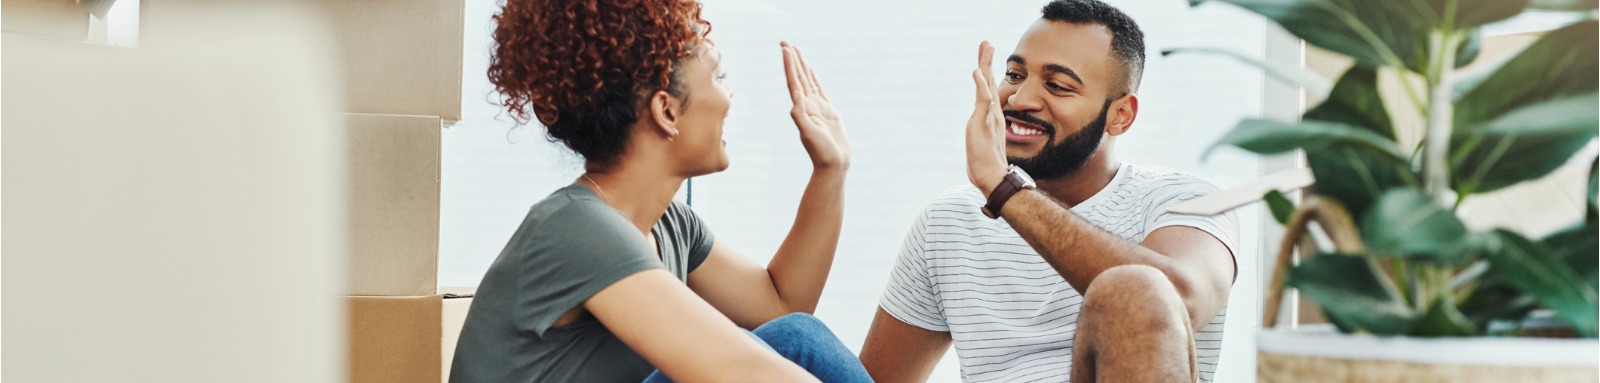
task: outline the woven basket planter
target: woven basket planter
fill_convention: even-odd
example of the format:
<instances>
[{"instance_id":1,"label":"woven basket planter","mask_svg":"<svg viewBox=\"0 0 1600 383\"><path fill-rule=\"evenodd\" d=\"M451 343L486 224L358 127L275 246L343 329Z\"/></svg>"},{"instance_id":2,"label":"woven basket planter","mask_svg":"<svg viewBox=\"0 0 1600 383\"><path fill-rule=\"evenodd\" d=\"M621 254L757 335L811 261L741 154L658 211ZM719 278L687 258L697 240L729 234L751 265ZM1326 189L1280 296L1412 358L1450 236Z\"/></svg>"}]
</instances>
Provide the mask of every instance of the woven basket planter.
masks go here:
<instances>
[{"instance_id":1,"label":"woven basket planter","mask_svg":"<svg viewBox=\"0 0 1600 383\"><path fill-rule=\"evenodd\" d=\"M1370 382L1376 383L1401 382L1413 383L1436 382L1445 383L1508 382L1591 383L1600 382L1600 341L1590 339L1502 338L1485 337L1469 338L1435 338L1383 337L1337 333L1331 326L1308 326L1298 330L1267 329L1257 335L1257 377L1261 383Z\"/></svg>"}]
</instances>

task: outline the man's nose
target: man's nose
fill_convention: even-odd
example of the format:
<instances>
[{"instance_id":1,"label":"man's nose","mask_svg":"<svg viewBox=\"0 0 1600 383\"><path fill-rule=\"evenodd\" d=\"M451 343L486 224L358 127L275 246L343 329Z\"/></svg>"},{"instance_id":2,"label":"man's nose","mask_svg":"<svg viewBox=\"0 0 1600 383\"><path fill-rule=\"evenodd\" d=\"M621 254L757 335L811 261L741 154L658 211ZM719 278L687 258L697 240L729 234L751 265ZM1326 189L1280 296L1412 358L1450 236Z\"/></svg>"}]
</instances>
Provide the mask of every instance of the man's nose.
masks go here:
<instances>
[{"instance_id":1,"label":"man's nose","mask_svg":"<svg viewBox=\"0 0 1600 383\"><path fill-rule=\"evenodd\" d=\"M1010 95L1002 95L1002 109L1025 111L1035 111L1040 110L1044 107L1042 101L1035 92L1030 92L1026 86L1017 86Z\"/></svg>"}]
</instances>

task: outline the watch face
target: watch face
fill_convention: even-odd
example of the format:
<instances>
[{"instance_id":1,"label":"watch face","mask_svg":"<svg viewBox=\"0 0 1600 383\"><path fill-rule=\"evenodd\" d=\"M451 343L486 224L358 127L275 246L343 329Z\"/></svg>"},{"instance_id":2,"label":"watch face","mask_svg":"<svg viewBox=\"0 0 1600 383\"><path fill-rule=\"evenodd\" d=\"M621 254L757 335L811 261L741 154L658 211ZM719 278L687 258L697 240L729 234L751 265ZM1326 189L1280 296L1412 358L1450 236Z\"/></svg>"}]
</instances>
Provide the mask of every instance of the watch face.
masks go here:
<instances>
[{"instance_id":1,"label":"watch face","mask_svg":"<svg viewBox=\"0 0 1600 383\"><path fill-rule=\"evenodd\" d=\"M1035 186L1035 181L1024 171L1019 167L1012 165L1010 168L1010 173L1016 175L1019 179L1023 181L1023 186L1031 188Z\"/></svg>"}]
</instances>

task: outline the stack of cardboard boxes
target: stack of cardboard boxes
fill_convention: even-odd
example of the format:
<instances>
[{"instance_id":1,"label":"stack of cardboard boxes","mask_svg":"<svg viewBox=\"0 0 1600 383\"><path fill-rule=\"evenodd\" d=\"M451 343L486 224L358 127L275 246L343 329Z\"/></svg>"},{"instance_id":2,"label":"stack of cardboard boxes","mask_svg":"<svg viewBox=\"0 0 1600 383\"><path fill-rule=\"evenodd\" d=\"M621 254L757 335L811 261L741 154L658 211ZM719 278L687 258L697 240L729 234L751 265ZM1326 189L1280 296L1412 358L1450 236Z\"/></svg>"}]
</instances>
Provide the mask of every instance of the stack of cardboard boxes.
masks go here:
<instances>
[{"instance_id":1,"label":"stack of cardboard boxes","mask_svg":"<svg viewBox=\"0 0 1600 383\"><path fill-rule=\"evenodd\" d=\"M460 118L464 12L462 0L405 0L401 1L343 0L324 2L342 61L340 78L344 82L349 175L350 247L348 301L348 358L350 382L436 382L447 378L456 339L470 303L470 289L438 288L441 130Z\"/></svg>"}]
</instances>

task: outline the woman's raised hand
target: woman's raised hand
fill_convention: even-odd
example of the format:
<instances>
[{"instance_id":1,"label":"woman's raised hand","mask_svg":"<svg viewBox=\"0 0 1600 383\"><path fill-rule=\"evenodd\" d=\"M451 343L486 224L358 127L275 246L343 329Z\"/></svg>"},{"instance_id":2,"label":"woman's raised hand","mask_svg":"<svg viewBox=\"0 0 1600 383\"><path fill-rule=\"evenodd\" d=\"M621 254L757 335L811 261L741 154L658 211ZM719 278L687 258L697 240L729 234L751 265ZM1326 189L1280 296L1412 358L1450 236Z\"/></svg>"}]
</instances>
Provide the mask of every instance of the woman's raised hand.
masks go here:
<instances>
[{"instance_id":1,"label":"woman's raised hand","mask_svg":"<svg viewBox=\"0 0 1600 383\"><path fill-rule=\"evenodd\" d=\"M815 75L797 48L786 43L781 44L782 48L787 82L793 105L790 114L800 134L801 141L812 160L814 167L818 169L837 169L842 170L848 168L850 155L848 140L838 113L827 97Z\"/></svg>"}]
</instances>

